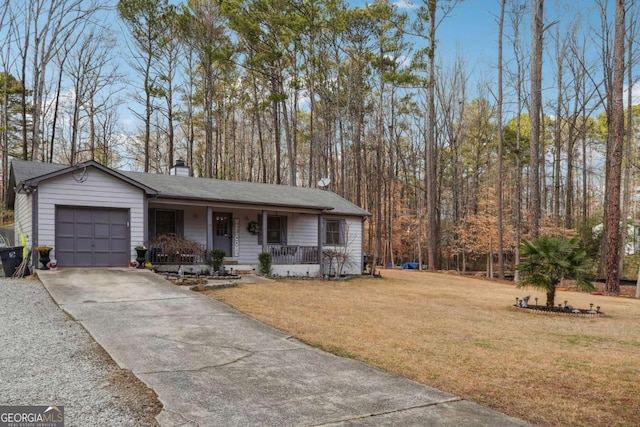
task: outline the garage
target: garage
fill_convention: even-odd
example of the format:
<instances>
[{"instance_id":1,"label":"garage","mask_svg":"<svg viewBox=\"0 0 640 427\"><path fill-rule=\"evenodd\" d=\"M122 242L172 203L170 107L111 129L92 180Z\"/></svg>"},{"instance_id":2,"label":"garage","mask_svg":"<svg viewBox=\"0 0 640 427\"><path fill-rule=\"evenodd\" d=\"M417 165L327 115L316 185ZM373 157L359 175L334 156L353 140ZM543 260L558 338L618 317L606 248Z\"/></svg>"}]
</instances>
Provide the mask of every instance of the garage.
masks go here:
<instances>
[{"instance_id":1,"label":"garage","mask_svg":"<svg viewBox=\"0 0 640 427\"><path fill-rule=\"evenodd\" d=\"M56 206L55 217L55 256L60 266L88 267L95 266L104 267L127 266L131 258L130 247L129 209L96 208L92 207Z\"/></svg>"}]
</instances>

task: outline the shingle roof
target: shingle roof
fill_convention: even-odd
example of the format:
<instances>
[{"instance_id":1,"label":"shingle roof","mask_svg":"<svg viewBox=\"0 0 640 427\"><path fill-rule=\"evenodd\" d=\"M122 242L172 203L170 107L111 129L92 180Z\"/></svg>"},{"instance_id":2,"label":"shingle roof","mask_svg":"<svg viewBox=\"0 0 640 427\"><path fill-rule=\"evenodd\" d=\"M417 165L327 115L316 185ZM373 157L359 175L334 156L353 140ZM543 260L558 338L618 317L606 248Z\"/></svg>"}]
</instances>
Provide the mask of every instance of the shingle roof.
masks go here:
<instances>
[{"instance_id":1,"label":"shingle roof","mask_svg":"<svg viewBox=\"0 0 640 427\"><path fill-rule=\"evenodd\" d=\"M201 178L123 171L116 171L124 176L158 192L157 197L216 202L236 203L240 204L320 210L327 210L332 214L337 214L361 216L366 216L370 214L349 201L330 191L312 188ZM52 173L70 167L65 165L13 160L12 169L16 183L24 182L40 176Z\"/></svg>"},{"instance_id":2,"label":"shingle roof","mask_svg":"<svg viewBox=\"0 0 640 427\"><path fill-rule=\"evenodd\" d=\"M30 179L68 168L70 167L66 165L18 160L12 160L11 162L13 174L16 183L22 183Z\"/></svg>"}]
</instances>

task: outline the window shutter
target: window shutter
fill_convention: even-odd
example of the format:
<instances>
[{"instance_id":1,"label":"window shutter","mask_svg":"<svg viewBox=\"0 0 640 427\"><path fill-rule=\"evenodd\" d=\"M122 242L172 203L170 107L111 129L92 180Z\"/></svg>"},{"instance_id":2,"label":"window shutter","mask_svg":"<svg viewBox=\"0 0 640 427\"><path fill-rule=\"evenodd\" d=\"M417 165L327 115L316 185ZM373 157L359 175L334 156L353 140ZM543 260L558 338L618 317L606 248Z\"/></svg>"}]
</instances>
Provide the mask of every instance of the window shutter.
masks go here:
<instances>
[{"instance_id":1,"label":"window shutter","mask_svg":"<svg viewBox=\"0 0 640 427\"><path fill-rule=\"evenodd\" d=\"M148 211L148 236L149 240L153 239L156 235L156 209L154 208L149 208Z\"/></svg>"},{"instance_id":2,"label":"window shutter","mask_svg":"<svg viewBox=\"0 0 640 427\"><path fill-rule=\"evenodd\" d=\"M346 243L347 238L346 233L346 220L344 219L340 219L339 222L339 244L341 245L345 245Z\"/></svg>"},{"instance_id":3,"label":"window shutter","mask_svg":"<svg viewBox=\"0 0 640 427\"><path fill-rule=\"evenodd\" d=\"M258 245L262 245L263 244L263 240L262 219L262 214L258 214L258 217L257 222L259 225L259 231L257 235L258 237Z\"/></svg>"},{"instance_id":4,"label":"window shutter","mask_svg":"<svg viewBox=\"0 0 640 427\"><path fill-rule=\"evenodd\" d=\"M176 213L176 235L179 236L183 237L184 235L184 210L177 210Z\"/></svg>"},{"instance_id":5,"label":"window shutter","mask_svg":"<svg viewBox=\"0 0 640 427\"><path fill-rule=\"evenodd\" d=\"M281 244L283 245L287 245L287 218L286 216L282 216L280 217L281 231Z\"/></svg>"},{"instance_id":6,"label":"window shutter","mask_svg":"<svg viewBox=\"0 0 640 427\"><path fill-rule=\"evenodd\" d=\"M322 222L321 227L322 227L321 231L322 241L322 245L326 245L326 223L326 219L323 219Z\"/></svg>"}]
</instances>

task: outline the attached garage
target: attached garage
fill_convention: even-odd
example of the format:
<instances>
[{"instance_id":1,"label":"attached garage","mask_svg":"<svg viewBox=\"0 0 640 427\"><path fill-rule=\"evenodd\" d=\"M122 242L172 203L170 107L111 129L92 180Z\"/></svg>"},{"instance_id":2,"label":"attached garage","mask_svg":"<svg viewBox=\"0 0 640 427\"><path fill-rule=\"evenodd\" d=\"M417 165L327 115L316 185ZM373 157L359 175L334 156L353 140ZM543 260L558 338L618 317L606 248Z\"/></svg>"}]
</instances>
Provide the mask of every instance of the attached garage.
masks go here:
<instances>
[{"instance_id":1,"label":"attached garage","mask_svg":"<svg viewBox=\"0 0 640 427\"><path fill-rule=\"evenodd\" d=\"M126 266L130 259L130 219L129 211L125 209L113 209L86 207L64 206L56 206L55 219L55 244L57 261L61 265L84 267L96 266L105 267Z\"/></svg>"},{"instance_id":2,"label":"attached garage","mask_svg":"<svg viewBox=\"0 0 640 427\"><path fill-rule=\"evenodd\" d=\"M51 258L55 259L59 267L126 267L136 257L135 246L147 240L145 226L147 222L146 198L156 196L157 191L94 161L88 161L79 165L69 166L13 160L12 164L8 205L15 206L16 230L15 240L24 239L29 247L52 246ZM34 250L32 256L33 265L38 265L37 254Z\"/></svg>"}]
</instances>

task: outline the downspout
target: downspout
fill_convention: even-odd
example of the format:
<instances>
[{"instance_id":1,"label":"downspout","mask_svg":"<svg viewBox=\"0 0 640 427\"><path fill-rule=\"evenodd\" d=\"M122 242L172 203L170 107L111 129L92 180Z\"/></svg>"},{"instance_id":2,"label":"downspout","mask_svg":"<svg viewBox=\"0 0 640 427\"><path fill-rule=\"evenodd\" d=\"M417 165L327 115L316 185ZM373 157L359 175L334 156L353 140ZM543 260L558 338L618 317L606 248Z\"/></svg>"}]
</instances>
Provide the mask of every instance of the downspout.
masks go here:
<instances>
[{"instance_id":1,"label":"downspout","mask_svg":"<svg viewBox=\"0 0 640 427\"><path fill-rule=\"evenodd\" d=\"M32 200L32 236L26 238L27 245L31 245L31 248L33 248L34 242L34 238L39 237L38 224L38 198L37 187L26 187L31 190ZM32 249L31 254L31 259L34 270L38 265L38 259L36 253Z\"/></svg>"}]
</instances>

